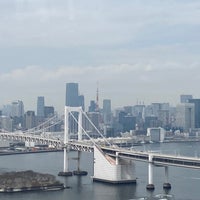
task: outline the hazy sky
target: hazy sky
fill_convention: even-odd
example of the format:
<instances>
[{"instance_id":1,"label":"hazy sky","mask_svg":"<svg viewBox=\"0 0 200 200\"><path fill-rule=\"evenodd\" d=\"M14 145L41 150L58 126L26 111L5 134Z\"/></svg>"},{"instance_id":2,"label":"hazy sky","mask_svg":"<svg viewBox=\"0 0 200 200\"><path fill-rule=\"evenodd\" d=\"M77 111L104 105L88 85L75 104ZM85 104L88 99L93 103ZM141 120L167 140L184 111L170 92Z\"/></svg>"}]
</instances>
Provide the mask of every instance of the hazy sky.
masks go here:
<instances>
[{"instance_id":1,"label":"hazy sky","mask_svg":"<svg viewBox=\"0 0 200 200\"><path fill-rule=\"evenodd\" d=\"M136 104L137 100L148 104L152 102L169 102L174 105L179 102L179 94L192 94L196 98L200 98L200 0L194 0L87 0L0 0L0 86L1 92L0 105L7 104L18 99L23 101L26 109L35 109L37 96L45 96L46 105L54 105L58 111L63 110L65 99L65 83L70 82L78 82L80 93L85 95L86 106L91 99L95 99L97 82L99 82L99 97L101 102L104 98L111 98L113 107Z\"/></svg>"}]
</instances>

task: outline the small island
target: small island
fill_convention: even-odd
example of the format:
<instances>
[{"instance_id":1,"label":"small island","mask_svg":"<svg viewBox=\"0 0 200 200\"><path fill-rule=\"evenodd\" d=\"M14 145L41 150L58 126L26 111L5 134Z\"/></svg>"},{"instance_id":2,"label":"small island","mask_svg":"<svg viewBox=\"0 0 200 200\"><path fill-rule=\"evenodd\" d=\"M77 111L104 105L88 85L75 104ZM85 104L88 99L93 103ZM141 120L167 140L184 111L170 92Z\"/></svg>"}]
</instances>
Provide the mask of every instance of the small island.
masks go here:
<instances>
[{"instance_id":1,"label":"small island","mask_svg":"<svg viewBox=\"0 0 200 200\"><path fill-rule=\"evenodd\" d=\"M0 192L15 192L32 191L36 191L40 190L44 191L55 190L60 190L65 188L64 184L59 181L56 180L55 176L54 176L50 174L45 174L39 173L29 170L28 171L12 172L8 172L1 174L0 175Z\"/></svg>"}]
</instances>

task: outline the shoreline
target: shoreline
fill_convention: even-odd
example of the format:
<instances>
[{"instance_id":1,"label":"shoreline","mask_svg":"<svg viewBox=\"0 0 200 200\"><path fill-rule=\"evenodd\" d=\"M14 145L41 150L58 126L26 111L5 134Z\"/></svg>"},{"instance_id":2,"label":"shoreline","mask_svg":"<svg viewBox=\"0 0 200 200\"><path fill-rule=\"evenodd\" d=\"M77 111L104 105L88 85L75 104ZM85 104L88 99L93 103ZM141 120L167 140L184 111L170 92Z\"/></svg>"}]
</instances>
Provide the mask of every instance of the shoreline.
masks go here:
<instances>
[{"instance_id":1,"label":"shoreline","mask_svg":"<svg viewBox=\"0 0 200 200\"><path fill-rule=\"evenodd\" d=\"M1 149L4 149L1 147L0 150L0 156L14 155L27 154L44 153L59 152L63 152L63 150L61 149L45 150L29 151L2 151ZM168 139L161 142L157 142L160 143L179 143L196 142L200 142L200 139L189 139L173 140ZM140 144L136 143L136 144L133 143L126 146L123 147L125 147L134 146L132 147L137 146L139 146L151 144L147 142L147 143Z\"/></svg>"},{"instance_id":2,"label":"shoreline","mask_svg":"<svg viewBox=\"0 0 200 200\"><path fill-rule=\"evenodd\" d=\"M31 170L28 170L24 171L15 171L7 172L0 174L0 181L1 179L0 186L0 193L12 193L17 192L36 191L53 191L62 190L68 188L63 183L56 179L56 178L53 174L35 172Z\"/></svg>"},{"instance_id":3,"label":"shoreline","mask_svg":"<svg viewBox=\"0 0 200 200\"><path fill-rule=\"evenodd\" d=\"M21 154L27 154L40 153L44 153L57 152L61 152L64 150L58 149L56 150L44 150L30 151L18 151L20 152L16 151L6 151L8 152L4 151L0 151L0 156L12 155Z\"/></svg>"},{"instance_id":4,"label":"shoreline","mask_svg":"<svg viewBox=\"0 0 200 200\"><path fill-rule=\"evenodd\" d=\"M0 188L0 193L13 193L20 192L35 191L56 191L66 189L71 187L67 187L63 185L65 184L59 184L55 185L57 184L53 185L41 186L29 187L13 188Z\"/></svg>"}]
</instances>

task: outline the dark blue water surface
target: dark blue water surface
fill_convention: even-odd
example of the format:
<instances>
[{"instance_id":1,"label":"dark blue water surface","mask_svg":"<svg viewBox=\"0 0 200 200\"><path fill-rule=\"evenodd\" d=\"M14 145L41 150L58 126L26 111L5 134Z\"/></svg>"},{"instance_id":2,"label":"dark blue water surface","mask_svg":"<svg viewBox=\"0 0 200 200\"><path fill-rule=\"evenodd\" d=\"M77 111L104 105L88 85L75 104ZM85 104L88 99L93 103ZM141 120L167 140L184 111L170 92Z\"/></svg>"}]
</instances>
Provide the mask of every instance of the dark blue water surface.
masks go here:
<instances>
[{"instance_id":1,"label":"dark blue water surface","mask_svg":"<svg viewBox=\"0 0 200 200\"><path fill-rule=\"evenodd\" d=\"M81 164L81 168L88 171L88 175L81 177L57 177L58 171L62 171L63 167L63 152L54 152L52 153L22 154L18 155L0 156L0 172L9 171L32 170L44 173L49 173L54 175L67 186L72 188L59 191L37 192L30 192L7 194L0 194L0 199L11 200L13 199L18 200L36 200L34 199L43 200L121 200L138 199L143 197L147 197L150 199L156 199L155 196L159 194L166 194L162 187L164 180L164 167L154 167L154 179L155 189L152 193L146 190L146 186L148 178L148 171L147 164L142 162L135 162L135 168L137 180L137 184L125 185L112 185L93 182L91 178L93 171L93 157L92 153L82 153ZM200 200L200 170L196 170L174 167L169 167L169 181L172 185L172 189L166 193L174 196L174 199L179 200ZM160 152L168 154L173 154L200 157L200 143L189 142L187 143L174 143L152 144L135 147L140 150L144 150ZM72 159L77 156L77 152L70 152L70 170L76 170L76 159Z\"/></svg>"}]
</instances>

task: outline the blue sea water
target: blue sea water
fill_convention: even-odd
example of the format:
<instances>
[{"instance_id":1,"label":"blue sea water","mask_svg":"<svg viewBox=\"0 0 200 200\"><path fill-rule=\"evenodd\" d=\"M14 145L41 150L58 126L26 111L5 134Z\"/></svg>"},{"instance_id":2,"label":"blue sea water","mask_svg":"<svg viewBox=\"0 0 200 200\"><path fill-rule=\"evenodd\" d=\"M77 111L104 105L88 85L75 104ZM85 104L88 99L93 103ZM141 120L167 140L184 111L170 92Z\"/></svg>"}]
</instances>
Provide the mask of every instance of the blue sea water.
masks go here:
<instances>
[{"instance_id":1,"label":"blue sea water","mask_svg":"<svg viewBox=\"0 0 200 200\"><path fill-rule=\"evenodd\" d=\"M42 200L106 200L119 200L142 199L150 199L154 200L159 199L170 199L172 195L175 200L200 200L200 170L196 170L176 167L169 167L169 182L171 183L172 187L170 191L164 191L162 187L164 180L164 167L154 167L154 178L155 190L152 192L146 190L146 186L148 178L148 171L147 164L142 162L135 162L137 182L136 184L122 185L112 185L101 183L93 182L91 178L93 174L93 157L92 153L82 153L81 164L81 168L88 171L88 175L81 177L74 176L70 177L57 177L58 171L62 171L63 167L63 152L54 152L52 153L22 154L18 155L0 156L0 172L10 171L31 170L44 173L49 173L54 175L67 186L70 186L70 189L60 190L62 191L34 192L30 192L7 194L0 194L0 199L4 200L33 200L37 199ZM135 147L141 150L155 151L169 154L174 154L200 157L200 143L190 142L185 143L174 143L152 144ZM70 152L70 170L76 170L76 160L74 159L77 155L77 152ZM169 196L165 196L158 198L162 194L168 194Z\"/></svg>"}]
</instances>

